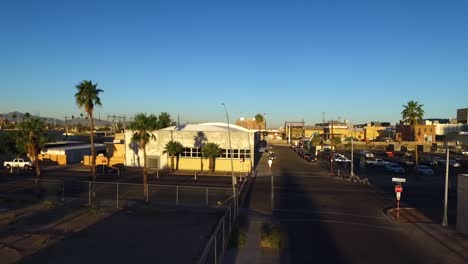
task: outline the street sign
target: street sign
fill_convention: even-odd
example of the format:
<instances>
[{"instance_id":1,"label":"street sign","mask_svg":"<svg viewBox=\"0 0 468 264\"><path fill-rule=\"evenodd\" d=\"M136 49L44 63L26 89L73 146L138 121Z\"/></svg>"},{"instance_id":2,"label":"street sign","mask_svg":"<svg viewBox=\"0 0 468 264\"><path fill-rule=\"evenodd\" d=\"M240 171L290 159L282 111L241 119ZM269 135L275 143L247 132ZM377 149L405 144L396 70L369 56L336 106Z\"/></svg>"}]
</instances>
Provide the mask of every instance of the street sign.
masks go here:
<instances>
[{"instance_id":1,"label":"street sign","mask_svg":"<svg viewBox=\"0 0 468 264\"><path fill-rule=\"evenodd\" d=\"M403 183L407 182L406 181L406 179L404 178L392 178L392 182Z\"/></svg>"},{"instance_id":2,"label":"street sign","mask_svg":"<svg viewBox=\"0 0 468 264\"><path fill-rule=\"evenodd\" d=\"M403 187L400 185L396 185L395 188L395 192L397 193L401 193L403 191Z\"/></svg>"}]
</instances>

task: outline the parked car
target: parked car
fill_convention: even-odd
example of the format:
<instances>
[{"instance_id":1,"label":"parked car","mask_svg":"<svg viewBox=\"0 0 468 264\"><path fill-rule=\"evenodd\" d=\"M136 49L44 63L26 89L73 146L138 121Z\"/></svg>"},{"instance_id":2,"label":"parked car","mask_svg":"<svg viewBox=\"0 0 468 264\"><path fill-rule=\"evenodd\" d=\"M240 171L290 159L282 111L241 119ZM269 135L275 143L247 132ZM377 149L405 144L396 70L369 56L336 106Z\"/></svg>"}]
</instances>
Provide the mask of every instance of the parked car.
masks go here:
<instances>
[{"instance_id":1,"label":"parked car","mask_svg":"<svg viewBox=\"0 0 468 264\"><path fill-rule=\"evenodd\" d=\"M352 161L344 156L337 156L339 157L335 157L334 160L336 162L342 163L349 162L349 163Z\"/></svg>"},{"instance_id":2,"label":"parked car","mask_svg":"<svg viewBox=\"0 0 468 264\"><path fill-rule=\"evenodd\" d=\"M389 163L385 165L385 169L390 172L395 173L399 173L404 174L406 172L404 168L397 164L393 163Z\"/></svg>"},{"instance_id":3,"label":"parked car","mask_svg":"<svg viewBox=\"0 0 468 264\"><path fill-rule=\"evenodd\" d=\"M382 167L388 164L389 162L385 160L378 158L376 158L375 161L376 162L372 165Z\"/></svg>"},{"instance_id":4,"label":"parked car","mask_svg":"<svg viewBox=\"0 0 468 264\"><path fill-rule=\"evenodd\" d=\"M461 153L463 155L468 155L468 150L462 150Z\"/></svg>"},{"instance_id":5,"label":"parked car","mask_svg":"<svg viewBox=\"0 0 468 264\"><path fill-rule=\"evenodd\" d=\"M425 165L418 165L420 166L415 166L415 170L418 174L427 175L433 175L434 173L434 171L429 167Z\"/></svg>"},{"instance_id":6,"label":"parked car","mask_svg":"<svg viewBox=\"0 0 468 264\"><path fill-rule=\"evenodd\" d=\"M12 161L5 161L3 165L4 165L4 167L8 169L13 168L19 168L28 169L33 168L33 165L31 161L20 158L17 158Z\"/></svg>"},{"instance_id":7,"label":"parked car","mask_svg":"<svg viewBox=\"0 0 468 264\"><path fill-rule=\"evenodd\" d=\"M406 159L402 159L398 162L402 165L409 166L414 165L414 162L412 160Z\"/></svg>"}]
</instances>

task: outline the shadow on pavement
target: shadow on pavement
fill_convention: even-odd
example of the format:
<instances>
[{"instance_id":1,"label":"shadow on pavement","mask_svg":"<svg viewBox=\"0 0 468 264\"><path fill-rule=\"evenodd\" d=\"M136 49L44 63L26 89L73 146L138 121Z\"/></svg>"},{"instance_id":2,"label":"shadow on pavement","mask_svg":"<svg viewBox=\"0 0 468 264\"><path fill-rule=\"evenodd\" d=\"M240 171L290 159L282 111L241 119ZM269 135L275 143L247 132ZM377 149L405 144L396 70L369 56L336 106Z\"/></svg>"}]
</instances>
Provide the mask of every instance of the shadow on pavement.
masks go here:
<instances>
[{"instance_id":1,"label":"shadow on pavement","mask_svg":"<svg viewBox=\"0 0 468 264\"><path fill-rule=\"evenodd\" d=\"M279 186L280 190L275 200L275 209L279 210L274 213L275 217L279 218L281 226L284 228L288 235L288 252L291 263L344 263L346 262L341 255L332 236L327 230L327 226L321 222L321 218L318 214L313 221L305 218L301 220L301 214L282 213L282 210L293 210L313 212L321 210L307 196L306 191L302 189L300 183L291 175L286 171L282 171ZM282 263L286 263L285 256L282 256Z\"/></svg>"}]
</instances>

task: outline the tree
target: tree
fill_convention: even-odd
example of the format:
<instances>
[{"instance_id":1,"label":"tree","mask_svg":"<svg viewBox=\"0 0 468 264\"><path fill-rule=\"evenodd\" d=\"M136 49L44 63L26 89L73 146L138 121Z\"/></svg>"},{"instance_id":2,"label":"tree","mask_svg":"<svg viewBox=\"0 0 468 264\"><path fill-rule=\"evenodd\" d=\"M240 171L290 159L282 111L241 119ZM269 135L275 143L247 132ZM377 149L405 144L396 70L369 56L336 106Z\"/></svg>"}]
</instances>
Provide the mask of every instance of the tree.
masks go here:
<instances>
[{"instance_id":1,"label":"tree","mask_svg":"<svg viewBox=\"0 0 468 264\"><path fill-rule=\"evenodd\" d=\"M16 117L17 119L17 114L15 113L13 113L12 116L14 122L14 126L15 128L17 124L17 120Z\"/></svg>"},{"instance_id":2,"label":"tree","mask_svg":"<svg viewBox=\"0 0 468 264\"><path fill-rule=\"evenodd\" d=\"M175 125L175 124L176 123L171 121L171 117L167 112L163 112L159 114L158 119L158 129L162 129L167 127Z\"/></svg>"},{"instance_id":3,"label":"tree","mask_svg":"<svg viewBox=\"0 0 468 264\"><path fill-rule=\"evenodd\" d=\"M403 111L401 112L404 123L406 123L410 125L413 133L414 135L415 127L417 124L421 123L424 114L424 110L421 108L425 105L420 104L416 101L411 100L405 105L403 105ZM415 147L415 158L416 166L418 166L418 155L417 144Z\"/></svg>"},{"instance_id":4,"label":"tree","mask_svg":"<svg viewBox=\"0 0 468 264\"><path fill-rule=\"evenodd\" d=\"M96 157L94 145L94 129L93 112L95 106L102 106L101 101L99 95L103 90L97 88L97 83L93 84L93 82L89 80L84 80L76 85L75 88L78 90L75 94L75 99L76 103L79 107L84 109L87 114L90 124L90 136L91 152L92 160L91 165L91 169L93 177L93 181L95 181L96 175Z\"/></svg>"},{"instance_id":5,"label":"tree","mask_svg":"<svg viewBox=\"0 0 468 264\"><path fill-rule=\"evenodd\" d=\"M178 170L178 163L179 157L178 159L178 154L182 152L183 148L183 146L180 142L172 140L168 141L165 146L164 153L167 153L171 158L171 172L175 171L174 170L174 157L177 156L177 163L176 170Z\"/></svg>"},{"instance_id":6,"label":"tree","mask_svg":"<svg viewBox=\"0 0 468 264\"><path fill-rule=\"evenodd\" d=\"M45 135L45 125L42 120L36 117L32 117L28 118L21 123L19 127L20 129L19 134L20 140L25 143L24 147L30 158L33 162L35 169L37 177L40 177L41 173L38 156L45 143L48 141Z\"/></svg>"},{"instance_id":7,"label":"tree","mask_svg":"<svg viewBox=\"0 0 468 264\"><path fill-rule=\"evenodd\" d=\"M221 149L219 145L215 143L206 143L208 144L204 145L203 150L204 155L209 158L209 166L210 172L214 172L215 170L215 159L221 155Z\"/></svg>"},{"instance_id":8,"label":"tree","mask_svg":"<svg viewBox=\"0 0 468 264\"><path fill-rule=\"evenodd\" d=\"M255 121L259 127L260 132L262 130L262 126L264 122L265 121L264 116L259 113L255 115L255 118L254 116Z\"/></svg>"},{"instance_id":9,"label":"tree","mask_svg":"<svg viewBox=\"0 0 468 264\"><path fill-rule=\"evenodd\" d=\"M133 131L132 140L137 143L139 148L143 150L143 157L144 161L143 176L144 197L146 201L148 201L147 174L148 174L147 169L146 150L146 146L150 141L151 139L156 140L156 138L152 132L157 129L157 117L151 113L148 117L146 114L142 113L135 115L134 119L129 125L129 129Z\"/></svg>"},{"instance_id":10,"label":"tree","mask_svg":"<svg viewBox=\"0 0 468 264\"><path fill-rule=\"evenodd\" d=\"M207 138L203 131L198 131L196 135L195 137L194 135L194 146L199 149L201 154L200 157L200 166L202 172L203 170L203 159L204 155L203 148L207 140Z\"/></svg>"},{"instance_id":11,"label":"tree","mask_svg":"<svg viewBox=\"0 0 468 264\"><path fill-rule=\"evenodd\" d=\"M416 101L410 101L405 105L403 105L403 111L401 112L404 123L406 123L410 125L414 130L414 126L420 123L421 123L424 114L424 110L421 108L425 105L420 104Z\"/></svg>"}]
</instances>

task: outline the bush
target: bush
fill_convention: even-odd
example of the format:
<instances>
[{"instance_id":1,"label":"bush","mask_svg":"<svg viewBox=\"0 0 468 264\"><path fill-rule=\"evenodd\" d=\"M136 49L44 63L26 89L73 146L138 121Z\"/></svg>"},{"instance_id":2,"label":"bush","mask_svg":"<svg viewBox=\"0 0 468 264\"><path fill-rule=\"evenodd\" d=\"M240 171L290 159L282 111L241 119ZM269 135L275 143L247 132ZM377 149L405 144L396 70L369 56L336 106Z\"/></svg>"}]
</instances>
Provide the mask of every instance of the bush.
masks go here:
<instances>
[{"instance_id":1,"label":"bush","mask_svg":"<svg viewBox=\"0 0 468 264\"><path fill-rule=\"evenodd\" d=\"M260 247L265 248L272 248L277 249L286 248L287 240L286 236L284 232L279 226L267 223L263 223L261 230L261 238Z\"/></svg>"},{"instance_id":2,"label":"bush","mask_svg":"<svg viewBox=\"0 0 468 264\"><path fill-rule=\"evenodd\" d=\"M234 227L232 231L232 232L229 245L232 248L240 248L244 246L247 240L247 236L245 231L242 230L238 227Z\"/></svg>"}]
</instances>

